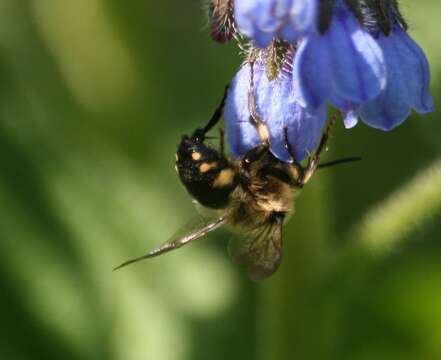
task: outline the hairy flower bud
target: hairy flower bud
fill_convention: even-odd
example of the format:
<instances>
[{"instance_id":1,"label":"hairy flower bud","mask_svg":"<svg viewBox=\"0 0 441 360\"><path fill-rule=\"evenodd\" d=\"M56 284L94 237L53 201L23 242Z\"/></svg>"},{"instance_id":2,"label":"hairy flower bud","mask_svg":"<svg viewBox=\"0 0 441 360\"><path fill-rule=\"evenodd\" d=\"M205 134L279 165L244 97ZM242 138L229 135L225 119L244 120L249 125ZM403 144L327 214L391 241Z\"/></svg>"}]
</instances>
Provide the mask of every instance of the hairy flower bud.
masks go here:
<instances>
[{"instance_id":1,"label":"hairy flower bud","mask_svg":"<svg viewBox=\"0 0 441 360\"><path fill-rule=\"evenodd\" d=\"M289 48L289 44L280 40L274 40L267 48L263 50L265 60L266 64L266 75L270 81L274 80L279 74L282 70L285 65L289 63L287 60L288 52Z\"/></svg>"},{"instance_id":2,"label":"hairy flower bud","mask_svg":"<svg viewBox=\"0 0 441 360\"><path fill-rule=\"evenodd\" d=\"M233 0L210 0L209 7L209 23L211 31L211 35L214 40L220 43L225 43L230 41L233 37L236 31L235 28L233 12Z\"/></svg>"}]
</instances>

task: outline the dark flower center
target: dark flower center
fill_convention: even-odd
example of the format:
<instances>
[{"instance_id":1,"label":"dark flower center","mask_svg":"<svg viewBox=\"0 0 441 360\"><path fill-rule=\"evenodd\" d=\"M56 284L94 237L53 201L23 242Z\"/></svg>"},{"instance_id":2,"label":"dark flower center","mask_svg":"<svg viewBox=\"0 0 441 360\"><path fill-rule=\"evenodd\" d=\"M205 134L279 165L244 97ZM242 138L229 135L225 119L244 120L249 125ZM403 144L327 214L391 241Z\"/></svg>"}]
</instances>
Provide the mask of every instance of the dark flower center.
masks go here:
<instances>
[{"instance_id":1,"label":"dark flower center","mask_svg":"<svg viewBox=\"0 0 441 360\"><path fill-rule=\"evenodd\" d=\"M399 9L397 0L337 0L345 3L349 9L363 26L365 28L372 33L382 32L386 36L390 34L394 24L400 26L403 30L407 30L407 25ZM329 26L330 26L335 8L336 0L321 0L319 4L319 14L317 22L317 28L321 34L325 33Z\"/></svg>"}]
</instances>

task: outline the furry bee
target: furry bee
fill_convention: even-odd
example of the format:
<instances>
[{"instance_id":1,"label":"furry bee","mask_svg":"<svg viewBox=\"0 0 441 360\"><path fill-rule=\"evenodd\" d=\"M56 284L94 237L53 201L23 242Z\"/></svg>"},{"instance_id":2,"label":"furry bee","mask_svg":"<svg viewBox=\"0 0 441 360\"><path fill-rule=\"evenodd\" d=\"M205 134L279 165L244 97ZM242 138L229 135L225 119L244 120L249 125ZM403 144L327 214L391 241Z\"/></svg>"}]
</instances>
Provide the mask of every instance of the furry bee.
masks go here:
<instances>
[{"instance_id":1,"label":"furry bee","mask_svg":"<svg viewBox=\"0 0 441 360\"><path fill-rule=\"evenodd\" d=\"M324 148L336 118L330 120L317 148L304 167L299 162L285 163L278 161L269 151L268 129L256 113L251 82L248 96L251 119L261 137L261 144L249 151L239 160L230 160L223 152L223 136L221 136L220 152L205 143L206 135L218 122L222 115L227 89L220 104L206 126L193 132L191 136L183 135L176 154L176 169L180 179L193 199L205 208L209 209L212 215L208 220L204 219L182 236L178 235L143 256L124 262L117 269L140 260L158 256L192 242L225 225L233 232L234 238L229 245L229 252L234 261L243 266L253 280L260 280L274 273L279 267L282 257L282 229L287 217L293 210L293 205L296 197L305 184L309 181L319 165L320 155ZM295 159L291 149L287 149ZM332 165L328 163L320 166Z\"/></svg>"}]
</instances>

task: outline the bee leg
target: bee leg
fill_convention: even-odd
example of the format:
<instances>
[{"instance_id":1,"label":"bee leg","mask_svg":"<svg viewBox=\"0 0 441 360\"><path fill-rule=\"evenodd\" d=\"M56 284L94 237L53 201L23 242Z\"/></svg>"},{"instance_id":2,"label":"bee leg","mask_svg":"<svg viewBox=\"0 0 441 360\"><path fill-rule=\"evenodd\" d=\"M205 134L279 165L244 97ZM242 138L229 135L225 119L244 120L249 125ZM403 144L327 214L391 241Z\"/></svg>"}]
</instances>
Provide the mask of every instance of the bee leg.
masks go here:
<instances>
[{"instance_id":1,"label":"bee leg","mask_svg":"<svg viewBox=\"0 0 441 360\"><path fill-rule=\"evenodd\" d=\"M303 169L303 173L301 179L301 185L303 186L309 181L316 170L318 166L320 160L320 156L326 146L327 141L328 141L333 127L335 123L337 118L337 114L333 114L328 123L325 131L323 134L319 145L312 156L308 160L307 166Z\"/></svg>"},{"instance_id":2,"label":"bee leg","mask_svg":"<svg viewBox=\"0 0 441 360\"><path fill-rule=\"evenodd\" d=\"M287 163L286 166L287 166L289 171L287 172L290 174L291 180L292 185L299 187L303 186L301 182L303 172L304 172L302 167L300 163L297 162L295 153L291 145L288 140L288 129L285 125L284 130L285 146L293 161L292 163Z\"/></svg>"},{"instance_id":3,"label":"bee leg","mask_svg":"<svg viewBox=\"0 0 441 360\"><path fill-rule=\"evenodd\" d=\"M257 161L265 155L269 148L268 144L263 143L253 148L246 153L243 157L241 162L243 167L249 167L253 162Z\"/></svg>"},{"instance_id":4,"label":"bee leg","mask_svg":"<svg viewBox=\"0 0 441 360\"><path fill-rule=\"evenodd\" d=\"M224 139L224 132L223 128L219 128L219 146L220 152L223 157L225 157Z\"/></svg>"},{"instance_id":5,"label":"bee leg","mask_svg":"<svg viewBox=\"0 0 441 360\"><path fill-rule=\"evenodd\" d=\"M245 177L249 176L249 172L251 164L257 161L263 157L268 151L270 147L269 136L269 132L267 127L260 117L256 111L256 105L254 99L254 81L253 62L250 62L251 69L250 84L248 91L248 104L250 115L250 121L256 129L260 139L261 143L247 152L242 159L240 168L242 173Z\"/></svg>"},{"instance_id":6,"label":"bee leg","mask_svg":"<svg viewBox=\"0 0 441 360\"><path fill-rule=\"evenodd\" d=\"M267 127L260 117L257 113L255 104L254 93L254 73L253 66L255 59L253 58L250 62L250 84L248 90L248 103L250 115L250 121L256 129L259 137L261 141L261 144L250 150L243 156L241 163L241 169L245 176L249 173L249 168L252 163L259 160L261 158L267 153L270 147L269 138L269 132Z\"/></svg>"},{"instance_id":7,"label":"bee leg","mask_svg":"<svg viewBox=\"0 0 441 360\"><path fill-rule=\"evenodd\" d=\"M242 157L240 166L242 174L246 176L249 175L249 171L251 164L257 161L263 157L268 151L270 146L268 141L264 141L259 145L255 147L250 150Z\"/></svg>"},{"instance_id":8,"label":"bee leg","mask_svg":"<svg viewBox=\"0 0 441 360\"><path fill-rule=\"evenodd\" d=\"M228 92L229 85L227 85L224 90L224 93L220 103L214 113L205 127L196 129L193 133L191 138L196 141L201 142L205 141L205 136L207 132L211 130L219 121L222 117L226 99Z\"/></svg>"},{"instance_id":9,"label":"bee leg","mask_svg":"<svg viewBox=\"0 0 441 360\"><path fill-rule=\"evenodd\" d=\"M248 104L250 115L250 120L256 129L263 146L264 143L269 149L269 131L266 125L257 113L256 108L254 94L254 59L250 63L250 84L248 90Z\"/></svg>"}]
</instances>

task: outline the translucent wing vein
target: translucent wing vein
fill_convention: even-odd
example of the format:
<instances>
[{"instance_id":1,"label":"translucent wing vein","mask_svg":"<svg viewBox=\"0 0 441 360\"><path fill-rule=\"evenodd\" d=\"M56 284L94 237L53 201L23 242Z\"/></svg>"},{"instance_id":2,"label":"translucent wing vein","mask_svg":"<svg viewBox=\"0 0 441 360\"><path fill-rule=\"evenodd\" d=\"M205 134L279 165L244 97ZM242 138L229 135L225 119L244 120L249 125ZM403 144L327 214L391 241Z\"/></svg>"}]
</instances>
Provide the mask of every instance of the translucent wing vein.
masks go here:
<instances>
[{"instance_id":1,"label":"translucent wing vein","mask_svg":"<svg viewBox=\"0 0 441 360\"><path fill-rule=\"evenodd\" d=\"M229 251L230 255L234 261L246 269L250 278L254 280L260 280L273 274L278 268L282 259L282 228L283 218L263 225L236 237L229 242Z\"/></svg>"},{"instance_id":2,"label":"translucent wing vein","mask_svg":"<svg viewBox=\"0 0 441 360\"><path fill-rule=\"evenodd\" d=\"M156 257L168 252L179 248L193 241L203 237L212 231L223 225L225 221L223 218L220 218L207 222L203 219L197 218L197 224L195 225L193 221L185 227L186 229L190 226L193 228L189 232L182 236L177 234L167 241L157 248L156 248L144 255L127 261L114 268L115 271L130 264L146 259Z\"/></svg>"}]
</instances>

